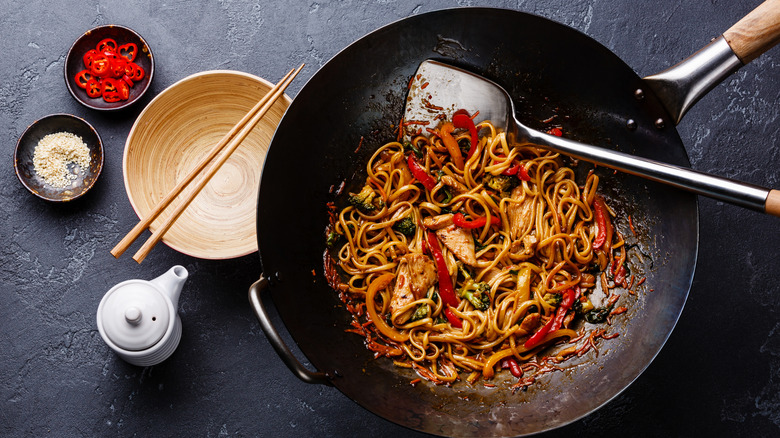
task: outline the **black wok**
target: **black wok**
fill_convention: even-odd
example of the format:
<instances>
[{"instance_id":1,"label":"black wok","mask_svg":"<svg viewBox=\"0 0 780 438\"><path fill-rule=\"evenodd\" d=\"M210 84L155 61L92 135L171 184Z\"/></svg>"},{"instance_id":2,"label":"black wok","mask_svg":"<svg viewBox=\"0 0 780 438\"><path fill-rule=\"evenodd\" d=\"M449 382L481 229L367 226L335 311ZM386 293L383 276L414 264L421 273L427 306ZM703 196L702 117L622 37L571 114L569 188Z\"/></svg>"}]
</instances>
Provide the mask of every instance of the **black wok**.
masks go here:
<instances>
[{"instance_id":1,"label":"black wok","mask_svg":"<svg viewBox=\"0 0 780 438\"><path fill-rule=\"evenodd\" d=\"M408 383L417 376L383 359L375 360L358 335L345 333L350 317L323 275L324 230L328 222L327 202L341 203L337 187L346 181L344 192L363 182L365 163L376 147L394 138L403 109L408 82L420 62L430 57L474 71L504 86L516 102L519 120L541 130L550 116L574 139L684 166L691 165L672 122L660 130L655 121L669 116L651 92L637 100L633 92L643 86L640 78L614 54L582 33L538 16L508 10L469 8L433 12L411 17L377 30L349 46L322 67L300 91L278 127L264 165L258 201L257 233L264 276L250 289L250 300L270 341L293 372L306 382L331 384L368 410L408 428L440 435L509 436L533 433L555 428L581 418L608 402L639 376L663 346L680 315L692 282L698 247L698 209L694 195L630 176L602 170L602 190L612 199L620 217L632 217L638 236L631 238L633 271L648 278L624 317L611 328L621 336L602 344L598 358L592 353L569 363L566 371L547 374L525 392L513 393L506 388L515 381L507 372L494 377L495 388L460 383L448 388L425 383L412 386ZM316 371L308 371L291 355L273 327L259 295L268 290L287 330ZM584 173L591 167L582 162L577 168ZM627 119L635 120L635 129L626 128Z\"/></svg>"}]
</instances>

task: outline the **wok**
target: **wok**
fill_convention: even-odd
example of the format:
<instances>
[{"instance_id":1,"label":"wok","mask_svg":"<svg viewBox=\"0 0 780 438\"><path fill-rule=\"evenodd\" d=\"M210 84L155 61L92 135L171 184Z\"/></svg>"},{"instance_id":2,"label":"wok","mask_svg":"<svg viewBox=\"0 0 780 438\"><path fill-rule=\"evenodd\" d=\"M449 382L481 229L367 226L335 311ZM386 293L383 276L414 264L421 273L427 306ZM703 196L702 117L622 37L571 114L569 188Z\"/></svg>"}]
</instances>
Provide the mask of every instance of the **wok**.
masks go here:
<instances>
[{"instance_id":1,"label":"wok","mask_svg":"<svg viewBox=\"0 0 780 438\"><path fill-rule=\"evenodd\" d=\"M514 11L484 8L460 8L417 15L383 27L353 43L324 65L300 91L277 128L265 161L258 198L257 232L263 275L250 289L250 301L268 338L289 368L305 382L333 385L363 407L388 420L416 430L441 435L510 436L534 433L558 427L587 415L616 396L641 374L665 343L680 316L691 285L698 251L698 209L695 195L631 176L602 170L601 190L611 199L620 218L632 217L638 235L631 240L633 272L645 276L647 287L639 291L628 315L611 326L620 336L601 345L598 357L591 353L568 363L566 371L547 374L525 392L513 393L506 388L515 381L507 372L494 377L495 388L459 383L449 387L408 383L418 376L383 359L375 360L359 336L345 332L351 317L323 275L324 230L328 222L327 202L342 203L340 194L363 185L366 160L378 146L394 138L404 106L408 83L420 62L431 57L478 73L505 87L515 101L518 119L535 129L545 129L545 119L552 117L572 139L683 166L691 166L673 121L660 128L659 120L673 120L653 93L648 91L638 100L634 91L646 87L633 70L607 49L580 32L541 17ZM264 294L269 294L287 330L311 366L305 368L287 349L264 305ZM584 174L591 167L583 162L576 169Z\"/></svg>"}]
</instances>

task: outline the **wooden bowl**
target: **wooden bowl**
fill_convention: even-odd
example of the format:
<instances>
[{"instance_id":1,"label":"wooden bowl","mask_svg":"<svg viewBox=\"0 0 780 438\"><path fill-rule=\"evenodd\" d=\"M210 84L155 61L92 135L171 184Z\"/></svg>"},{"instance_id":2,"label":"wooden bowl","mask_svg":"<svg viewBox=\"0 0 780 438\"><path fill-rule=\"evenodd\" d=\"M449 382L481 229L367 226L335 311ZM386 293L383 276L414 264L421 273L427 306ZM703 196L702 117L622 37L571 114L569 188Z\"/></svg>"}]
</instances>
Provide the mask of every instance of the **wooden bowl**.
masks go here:
<instances>
[{"instance_id":1,"label":"wooden bowl","mask_svg":"<svg viewBox=\"0 0 780 438\"><path fill-rule=\"evenodd\" d=\"M123 109L138 101L148 89L154 75L154 57L148 44L139 34L129 28L118 25L107 25L97 27L86 32L77 39L68 51L65 62L64 77L69 92L77 101L88 108L100 111L110 111ZM107 102L101 97L92 98L88 96L85 90L77 86L74 78L76 74L85 69L83 57L86 52L95 48L97 44L105 38L112 38L120 45L128 43L135 43L139 51L133 62L143 68L145 73L144 77L130 88L129 100L115 102Z\"/></svg>"},{"instance_id":2,"label":"wooden bowl","mask_svg":"<svg viewBox=\"0 0 780 438\"><path fill-rule=\"evenodd\" d=\"M16 174L21 183L32 193L42 199L55 202L63 202L72 200L83 196L95 183L102 170L104 156L102 142L96 130L87 122L83 119L69 114L52 114L36 121L29 126L18 140L14 155L14 166ZM65 187L56 187L49 184L36 172L33 160L37 144L47 135L59 132L66 132L79 136L89 149L90 153L90 163L89 167L80 171L69 185Z\"/></svg>"},{"instance_id":3,"label":"wooden bowl","mask_svg":"<svg viewBox=\"0 0 780 438\"><path fill-rule=\"evenodd\" d=\"M172 85L153 99L137 118L128 136L123 157L124 183L130 202L139 217L146 217L153 208L222 138L274 85L267 81L246 73L231 71L208 71L189 76ZM261 171L267 150L274 132L291 101L286 95L277 101L163 237L163 242L179 252L203 259L226 259L246 255L257 251L256 227L257 199ZM149 227L153 233L180 201L176 199ZM200 178L196 178L189 186L194 186ZM180 197L189 192L186 188Z\"/></svg>"}]
</instances>

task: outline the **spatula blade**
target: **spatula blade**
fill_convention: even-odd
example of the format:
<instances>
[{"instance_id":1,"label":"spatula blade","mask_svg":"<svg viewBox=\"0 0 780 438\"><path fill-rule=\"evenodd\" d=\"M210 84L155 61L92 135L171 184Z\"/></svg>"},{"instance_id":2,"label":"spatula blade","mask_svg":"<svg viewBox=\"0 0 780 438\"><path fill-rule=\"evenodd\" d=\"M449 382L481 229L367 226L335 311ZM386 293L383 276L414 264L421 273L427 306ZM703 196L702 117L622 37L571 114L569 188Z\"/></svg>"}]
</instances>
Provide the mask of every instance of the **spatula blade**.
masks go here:
<instances>
[{"instance_id":1,"label":"spatula blade","mask_svg":"<svg viewBox=\"0 0 780 438\"><path fill-rule=\"evenodd\" d=\"M475 121L489 120L499 129L506 130L509 126L513 111L511 100L504 90L493 82L464 70L432 60L427 60L421 63L410 83L404 114L404 139L408 141L416 134L429 135L425 128L434 129L440 122L443 115L449 121L456 110L464 109L472 115L478 111L479 114Z\"/></svg>"}]
</instances>

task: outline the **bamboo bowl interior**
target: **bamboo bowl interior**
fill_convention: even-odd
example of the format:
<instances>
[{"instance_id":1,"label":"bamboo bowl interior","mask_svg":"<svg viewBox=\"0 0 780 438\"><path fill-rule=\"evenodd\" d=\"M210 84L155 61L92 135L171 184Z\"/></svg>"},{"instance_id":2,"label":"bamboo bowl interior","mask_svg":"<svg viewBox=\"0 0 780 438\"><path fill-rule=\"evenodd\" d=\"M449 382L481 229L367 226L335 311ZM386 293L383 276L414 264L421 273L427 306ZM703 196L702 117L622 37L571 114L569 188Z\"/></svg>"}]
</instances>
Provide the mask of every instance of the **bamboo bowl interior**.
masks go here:
<instances>
[{"instance_id":1,"label":"bamboo bowl interior","mask_svg":"<svg viewBox=\"0 0 780 438\"><path fill-rule=\"evenodd\" d=\"M127 138L123 160L124 183L132 207L139 217L146 217L152 209L222 138L274 85L251 74L232 71L207 71L187 77L174 84L155 97L137 118ZM257 198L262 166L275 129L291 101L285 94L266 114L167 232L161 241L179 252L203 259L226 259L243 256L257 251L256 226ZM169 213L174 210L189 189L188 187L149 227L153 233ZM200 178L196 178L189 186L194 186Z\"/></svg>"}]
</instances>

